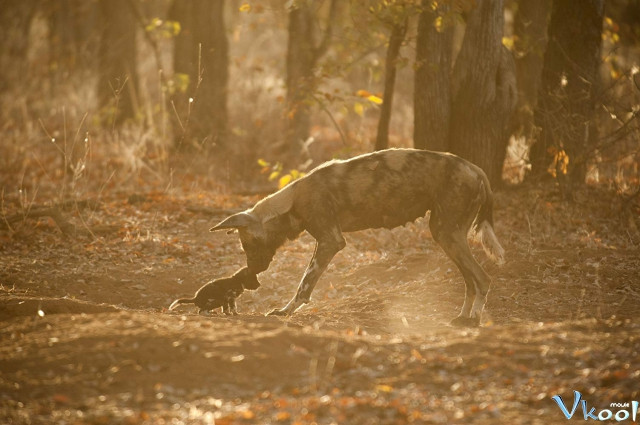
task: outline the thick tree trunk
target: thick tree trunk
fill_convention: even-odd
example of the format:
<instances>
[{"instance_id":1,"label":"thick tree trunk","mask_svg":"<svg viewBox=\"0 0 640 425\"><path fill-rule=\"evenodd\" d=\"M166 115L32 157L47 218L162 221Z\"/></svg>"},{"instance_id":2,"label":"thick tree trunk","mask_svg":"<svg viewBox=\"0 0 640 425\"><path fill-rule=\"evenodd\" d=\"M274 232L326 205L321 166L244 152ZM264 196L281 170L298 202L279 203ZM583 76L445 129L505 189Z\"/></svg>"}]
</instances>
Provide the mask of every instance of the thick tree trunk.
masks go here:
<instances>
[{"instance_id":1,"label":"thick tree trunk","mask_svg":"<svg viewBox=\"0 0 640 425\"><path fill-rule=\"evenodd\" d=\"M392 26L386 58L385 67L385 76L383 102L379 119L375 146L375 150L381 150L389 147L388 137L395 86L397 64L397 60L401 46L405 38L407 27L407 21L406 19L401 22Z\"/></svg>"},{"instance_id":2,"label":"thick tree trunk","mask_svg":"<svg viewBox=\"0 0 640 425\"><path fill-rule=\"evenodd\" d=\"M480 166L487 174L493 184L498 184L501 180L502 169L508 140L511 120L516 101L515 65L511 53L502 44L504 20L503 15L503 0L480 0L468 19L464 40L454 68L451 117L450 124L450 150Z\"/></svg>"},{"instance_id":3,"label":"thick tree trunk","mask_svg":"<svg viewBox=\"0 0 640 425\"><path fill-rule=\"evenodd\" d=\"M517 85L518 85L518 96L514 124L514 130L516 134L525 137L530 144L535 136L534 113L537 101L544 55L547 43L547 29L552 0L519 0L514 22L514 43Z\"/></svg>"},{"instance_id":4,"label":"thick tree trunk","mask_svg":"<svg viewBox=\"0 0 640 425\"><path fill-rule=\"evenodd\" d=\"M435 25L437 17L445 15L449 12L449 2L439 2L435 12L431 7L432 2L428 0L423 0L419 20L416 47L416 62L414 96L414 148L441 151L449 151L449 122L451 106L451 69L452 57L453 25L446 22L439 26Z\"/></svg>"},{"instance_id":5,"label":"thick tree trunk","mask_svg":"<svg viewBox=\"0 0 640 425\"><path fill-rule=\"evenodd\" d=\"M99 54L98 103L102 110L106 112L109 121L117 125L128 119L134 118L137 108L138 80L136 72L136 31L137 27L134 17L127 0L100 0L99 6L100 16L100 22L102 27Z\"/></svg>"},{"instance_id":6,"label":"thick tree trunk","mask_svg":"<svg viewBox=\"0 0 640 425\"><path fill-rule=\"evenodd\" d=\"M181 23L181 33L175 38L174 49L174 73L189 75L189 85L186 92L177 91L170 98L179 116L174 118L174 126L177 131L177 140L179 144L194 139L207 149L227 147L228 125L227 93L228 79L228 41L226 36L224 20L224 0L175 0L169 14L171 19Z\"/></svg>"},{"instance_id":7,"label":"thick tree trunk","mask_svg":"<svg viewBox=\"0 0 640 425\"><path fill-rule=\"evenodd\" d=\"M532 149L532 163L535 171L543 173L551 166L562 183L575 183L584 182L586 158L584 154L589 143L596 136L591 119L595 107L594 94L598 81L598 68L600 61L601 37L604 13L604 0L554 0L550 20L548 34L549 42L545 53L540 92L535 117L536 123L542 130L538 140ZM565 190L569 188L570 184L562 184Z\"/></svg>"},{"instance_id":8,"label":"thick tree trunk","mask_svg":"<svg viewBox=\"0 0 640 425\"><path fill-rule=\"evenodd\" d=\"M29 37L28 37L31 21L40 3L35 0L0 0L0 48L4 52L0 57L0 93L9 89L11 85L26 77L26 59Z\"/></svg>"}]
</instances>

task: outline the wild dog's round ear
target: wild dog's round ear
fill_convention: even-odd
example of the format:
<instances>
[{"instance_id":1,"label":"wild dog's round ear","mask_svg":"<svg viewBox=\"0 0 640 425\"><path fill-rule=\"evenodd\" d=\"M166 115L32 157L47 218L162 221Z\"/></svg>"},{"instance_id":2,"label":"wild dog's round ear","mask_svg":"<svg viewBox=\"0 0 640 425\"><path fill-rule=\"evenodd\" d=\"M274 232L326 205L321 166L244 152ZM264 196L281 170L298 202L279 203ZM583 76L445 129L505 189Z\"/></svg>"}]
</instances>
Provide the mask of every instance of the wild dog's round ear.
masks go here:
<instances>
[{"instance_id":1,"label":"wild dog's round ear","mask_svg":"<svg viewBox=\"0 0 640 425\"><path fill-rule=\"evenodd\" d=\"M230 216L215 226L209 229L210 232L226 229L234 229L245 228L257 223L258 223L258 220L250 214L246 212L241 212Z\"/></svg>"}]
</instances>

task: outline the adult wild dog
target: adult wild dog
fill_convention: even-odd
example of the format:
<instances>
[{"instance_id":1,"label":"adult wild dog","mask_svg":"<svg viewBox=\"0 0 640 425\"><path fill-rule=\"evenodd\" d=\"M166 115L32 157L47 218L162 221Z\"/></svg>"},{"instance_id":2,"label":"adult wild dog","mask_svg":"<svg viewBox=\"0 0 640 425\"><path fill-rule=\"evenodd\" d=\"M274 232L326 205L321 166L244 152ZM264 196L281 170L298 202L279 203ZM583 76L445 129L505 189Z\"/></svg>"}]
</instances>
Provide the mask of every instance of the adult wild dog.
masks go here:
<instances>
[{"instance_id":1,"label":"adult wild dog","mask_svg":"<svg viewBox=\"0 0 640 425\"><path fill-rule=\"evenodd\" d=\"M257 274L267 269L277 249L288 239L295 239L304 229L316 239L315 252L294 296L286 306L268 314L289 315L309 300L316 283L334 255L346 245L343 233L372 228L393 228L413 221L431 211L429 226L434 239L454 262L462 273L466 284L465 297L461 312L451 323L457 325L478 325L482 314L490 284L490 278L472 256L467 240L468 233L473 228L480 233L483 246L488 256L502 264L504 251L496 237L493 228L493 199L488 179L480 168L467 161L452 154L410 149L389 149L359 156L346 160L334 160L321 165L302 178L258 202L253 208L228 217L210 230L238 229L242 245L247 257L247 265L251 273Z\"/></svg>"}]
</instances>

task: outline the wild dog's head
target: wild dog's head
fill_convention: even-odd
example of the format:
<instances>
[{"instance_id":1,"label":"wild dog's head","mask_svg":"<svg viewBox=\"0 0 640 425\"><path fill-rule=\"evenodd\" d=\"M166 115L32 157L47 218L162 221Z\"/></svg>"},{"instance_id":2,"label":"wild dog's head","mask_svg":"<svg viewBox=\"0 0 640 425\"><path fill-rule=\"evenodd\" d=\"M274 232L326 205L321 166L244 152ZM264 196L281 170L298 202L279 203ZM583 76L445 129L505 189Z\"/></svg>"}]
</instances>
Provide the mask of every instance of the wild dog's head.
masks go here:
<instances>
[{"instance_id":1,"label":"wild dog's head","mask_svg":"<svg viewBox=\"0 0 640 425\"><path fill-rule=\"evenodd\" d=\"M278 218L274 218L268 222L264 223L257 217L249 211L245 211L232 215L209 230L214 231L226 229L236 229L238 230L243 249L247 257L247 266L251 273L257 274L267 269L278 247L283 243L286 238L286 231L280 232L277 224Z\"/></svg>"},{"instance_id":2,"label":"wild dog's head","mask_svg":"<svg viewBox=\"0 0 640 425\"><path fill-rule=\"evenodd\" d=\"M247 268L249 267L245 267L235 273L232 277L233 280L239 282L243 289L251 290L255 290L260 287L260 283L257 278L258 277Z\"/></svg>"}]
</instances>

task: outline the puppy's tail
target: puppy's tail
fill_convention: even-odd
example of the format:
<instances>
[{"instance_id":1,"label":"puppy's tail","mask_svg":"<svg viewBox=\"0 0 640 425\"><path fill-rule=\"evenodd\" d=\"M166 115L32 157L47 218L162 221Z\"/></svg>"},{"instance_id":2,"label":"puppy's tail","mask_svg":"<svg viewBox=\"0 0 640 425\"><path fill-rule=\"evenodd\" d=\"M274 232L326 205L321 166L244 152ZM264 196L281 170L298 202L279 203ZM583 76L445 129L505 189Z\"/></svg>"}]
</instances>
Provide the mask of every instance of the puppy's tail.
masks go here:
<instances>
[{"instance_id":1,"label":"puppy's tail","mask_svg":"<svg viewBox=\"0 0 640 425\"><path fill-rule=\"evenodd\" d=\"M172 310L176 308L179 304L193 304L195 299L193 298L184 298L182 299L178 299L176 300L170 305L168 310Z\"/></svg>"}]
</instances>

